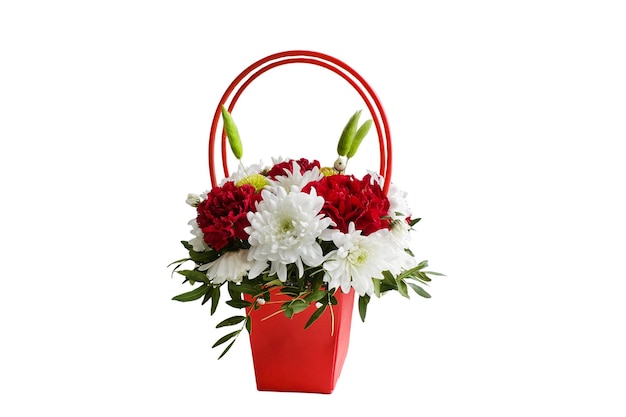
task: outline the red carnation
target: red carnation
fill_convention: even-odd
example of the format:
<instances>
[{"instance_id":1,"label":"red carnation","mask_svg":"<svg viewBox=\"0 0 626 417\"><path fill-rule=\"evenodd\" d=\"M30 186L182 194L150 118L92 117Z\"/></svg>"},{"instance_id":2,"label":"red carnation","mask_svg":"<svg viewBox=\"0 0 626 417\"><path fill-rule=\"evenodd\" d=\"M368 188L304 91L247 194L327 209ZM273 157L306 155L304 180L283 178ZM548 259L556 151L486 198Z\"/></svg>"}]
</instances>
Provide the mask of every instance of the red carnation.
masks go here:
<instances>
[{"instance_id":1,"label":"red carnation","mask_svg":"<svg viewBox=\"0 0 626 417\"><path fill-rule=\"evenodd\" d=\"M325 177L320 181L307 184L302 191L309 192L311 188L315 188L318 195L324 197L325 203L321 212L331 218L337 225L337 229L347 234L349 222L354 222L357 230L361 230L363 235L368 235L382 229L390 229L392 223L388 217L389 201L378 183L371 181L371 177L368 173L361 181L352 175L333 175Z\"/></svg>"},{"instance_id":2,"label":"red carnation","mask_svg":"<svg viewBox=\"0 0 626 417\"><path fill-rule=\"evenodd\" d=\"M285 176L285 170L286 168L289 172L293 172L293 167L292 163L295 160L289 159L287 160L276 164L268 171L267 176L273 180L277 176ZM310 161L304 158L302 158L296 161L300 167L300 173L304 175L304 172L312 170L315 167L320 168L320 163L316 160Z\"/></svg>"},{"instance_id":3,"label":"red carnation","mask_svg":"<svg viewBox=\"0 0 626 417\"><path fill-rule=\"evenodd\" d=\"M261 199L260 193L256 193L253 185L245 184L239 187L232 182L227 182L221 187L215 187L208 193L207 198L197 206L197 224L204 234L204 241L214 250L219 251L236 239L247 240L248 236L243 229L249 225L247 218L247 212L254 210L256 202Z\"/></svg>"}]
</instances>

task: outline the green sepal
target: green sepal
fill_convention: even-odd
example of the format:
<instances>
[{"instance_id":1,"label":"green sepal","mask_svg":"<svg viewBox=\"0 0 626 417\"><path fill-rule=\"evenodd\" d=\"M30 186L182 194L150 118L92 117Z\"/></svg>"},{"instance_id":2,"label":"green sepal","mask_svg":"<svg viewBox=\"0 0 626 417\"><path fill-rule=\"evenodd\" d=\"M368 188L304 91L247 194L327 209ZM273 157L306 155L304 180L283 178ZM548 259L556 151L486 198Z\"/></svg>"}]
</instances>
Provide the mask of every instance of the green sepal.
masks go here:
<instances>
[{"instance_id":1,"label":"green sepal","mask_svg":"<svg viewBox=\"0 0 626 417\"><path fill-rule=\"evenodd\" d=\"M420 218L416 218L414 219L410 219L409 222L409 226L412 227L416 224L422 219Z\"/></svg>"}]
</instances>

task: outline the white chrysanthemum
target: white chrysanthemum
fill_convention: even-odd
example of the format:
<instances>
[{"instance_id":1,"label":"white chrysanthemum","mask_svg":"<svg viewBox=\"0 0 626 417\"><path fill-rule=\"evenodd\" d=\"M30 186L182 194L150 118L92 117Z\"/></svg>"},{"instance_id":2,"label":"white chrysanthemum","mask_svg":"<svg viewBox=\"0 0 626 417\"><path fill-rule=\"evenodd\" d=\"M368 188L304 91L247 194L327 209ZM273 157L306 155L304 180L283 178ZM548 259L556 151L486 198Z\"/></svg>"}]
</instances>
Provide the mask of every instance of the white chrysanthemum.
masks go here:
<instances>
[{"instance_id":1,"label":"white chrysanthemum","mask_svg":"<svg viewBox=\"0 0 626 417\"><path fill-rule=\"evenodd\" d=\"M406 199L407 193L399 188L395 184L390 182L387 193L387 197L390 204L388 215L394 219L405 219L411 216L412 212ZM384 179L379 173L368 170L367 172L371 175L372 179L382 187L384 183Z\"/></svg>"},{"instance_id":2,"label":"white chrysanthemum","mask_svg":"<svg viewBox=\"0 0 626 417\"><path fill-rule=\"evenodd\" d=\"M227 182L231 181L235 183L239 182L245 178L254 174L258 174L265 170L261 160L258 164L254 164L246 167L244 167L240 164L237 171L233 172L228 178L224 178L220 183L219 186L223 186Z\"/></svg>"},{"instance_id":3,"label":"white chrysanthemum","mask_svg":"<svg viewBox=\"0 0 626 417\"><path fill-rule=\"evenodd\" d=\"M191 232L195 237L188 242L192 247L194 251L199 252L203 252L209 248L207 244L205 243L204 239L204 235L202 231L198 226L196 219L194 218L187 223L192 227Z\"/></svg>"},{"instance_id":4,"label":"white chrysanthemum","mask_svg":"<svg viewBox=\"0 0 626 417\"><path fill-rule=\"evenodd\" d=\"M411 240L411 234L410 236L411 228L405 218L393 220L391 226L391 237L396 240L399 245L403 248L408 248L410 244Z\"/></svg>"},{"instance_id":5,"label":"white chrysanthemum","mask_svg":"<svg viewBox=\"0 0 626 417\"><path fill-rule=\"evenodd\" d=\"M397 219L405 219L411 216L412 212L406 199L407 193L392 183L390 183L388 190L387 196L390 203L389 214L392 218Z\"/></svg>"},{"instance_id":6,"label":"white chrysanthemum","mask_svg":"<svg viewBox=\"0 0 626 417\"><path fill-rule=\"evenodd\" d=\"M277 274L279 279L284 283L287 278L287 264L297 264L300 278L303 274L304 264L312 267L320 265L323 260L322 250L317 240L332 223L331 219L319 213L324 203L324 199L318 196L313 189L310 193L292 192L288 193L284 188L278 187L272 191L262 190L262 199L257 205L256 212L250 212L247 216L251 226L244 228L249 237L248 241L251 246L249 250L248 259L255 261L249 273L251 279L261 274L270 263L270 275Z\"/></svg>"},{"instance_id":7,"label":"white chrysanthemum","mask_svg":"<svg viewBox=\"0 0 626 417\"><path fill-rule=\"evenodd\" d=\"M415 267L418 263L414 256L405 250L405 249L410 247L410 227L403 218L402 220L395 220L392 225L389 235L389 246L390 248L394 247L393 251L397 252L398 256L397 262L395 262L389 270L392 274L397 275L403 271Z\"/></svg>"},{"instance_id":8,"label":"white chrysanthemum","mask_svg":"<svg viewBox=\"0 0 626 417\"><path fill-rule=\"evenodd\" d=\"M274 180L270 181L271 185L269 186L274 188L278 186L284 188L287 192L296 191L300 191L304 186L313 181L320 181L323 177L323 175L317 167L314 167L310 170L301 173L301 168L295 160L292 163L292 173L286 168L284 169L285 175L277 175Z\"/></svg>"},{"instance_id":9,"label":"white chrysanthemum","mask_svg":"<svg viewBox=\"0 0 626 417\"><path fill-rule=\"evenodd\" d=\"M206 274L210 281L215 284L220 284L226 281L241 282L243 277L248 273L253 263L248 260L248 249L242 249L237 251L229 251L224 253L216 260L210 263L202 265L197 269L201 271L206 271Z\"/></svg>"},{"instance_id":10,"label":"white chrysanthemum","mask_svg":"<svg viewBox=\"0 0 626 417\"><path fill-rule=\"evenodd\" d=\"M398 247L389 236L389 230L383 229L366 236L362 235L360 230L355 230L354 224L350 223L348 233L336 231L332 234L332 240L338 249L329 253L323 266L326 271L325 280L332 289L340 287L343 292L348 292L351 286L361 296L366 294L373 295L374 291L372 278L382 279L382 271L394 269L394 265L402 254L397 251Z\"/></svg>"}]
</instances>

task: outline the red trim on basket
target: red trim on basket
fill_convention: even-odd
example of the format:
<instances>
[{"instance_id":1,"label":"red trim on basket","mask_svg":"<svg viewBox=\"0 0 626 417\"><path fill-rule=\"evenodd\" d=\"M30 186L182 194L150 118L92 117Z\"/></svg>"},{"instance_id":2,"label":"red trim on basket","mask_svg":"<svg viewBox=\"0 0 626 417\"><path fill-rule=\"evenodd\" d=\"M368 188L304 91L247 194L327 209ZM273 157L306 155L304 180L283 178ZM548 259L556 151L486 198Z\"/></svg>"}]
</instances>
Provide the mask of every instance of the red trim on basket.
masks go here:
<instances>
[{"instance_id":1,"label":"red trim on basket","mask_svg":"<svg viewBox=\"0 0 626 417\"><path fill-rule=\"evenodd\" d=\"M240 96L250 83L266 71L282 65L294 63L301 63L317 65L330 70L344 78L360 95L365 102L374 122L379 140L380 160L380 174L384 180L383 191L387 193L390 183L392 167L392 156L391 137L385 112L380 101L369 84L352 68L343 62L331 56L317 52L300 50L293 50L270 55L252 64L239 74L228 87L221 99L214 115L210 132L208 153L211 182L214 188L217 184L215 169L215 139L217 128L221 115L221 106L226 104L229 96L235 92L227 108L231 112ZM226 133L222 127L221 140L221 149L222 163L225 177L229 176L227 161Z\"/></svg>"}]
</instances>

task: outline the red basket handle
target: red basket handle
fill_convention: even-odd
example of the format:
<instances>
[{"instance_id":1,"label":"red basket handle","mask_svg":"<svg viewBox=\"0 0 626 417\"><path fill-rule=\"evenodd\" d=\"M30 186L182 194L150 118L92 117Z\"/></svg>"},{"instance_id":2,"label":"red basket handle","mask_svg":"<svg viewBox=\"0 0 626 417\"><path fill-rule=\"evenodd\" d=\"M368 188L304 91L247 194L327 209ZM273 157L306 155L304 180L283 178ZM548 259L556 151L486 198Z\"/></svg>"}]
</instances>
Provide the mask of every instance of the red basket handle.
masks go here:
<instances>
[{"instance_id":1,"label":"red basket handle","mask_svg":"<svg viewBox=\"0 0 626 417\"><path fill-rule=\"evenodd\" d=\"M215 167L215 139L217 128L221 115L221 108L223 104L231 113L239 98L245 89L252 81L265 72L271 69L282 65L294 63L303 63L317 65L330 70L339 75L355 88L365 102L375 125L379 141L380 159L380 174L384 179L383 190L386 194L390 183L392 167L392 156L391 139L387 119L380 101L368 83L353 69L343 62L331 56L317 52L302 50L293 50L273 54L259 60L248 67L237 76L226 90L217 107L214 115L210 132L208 154L211 182L213 187L217 186ZM225 177L229 176L227 161L226 131L222 128L221 138L222 162ZM227 107L226 102L231 94L234 94Z\"/></svg>"}]
</instances>

